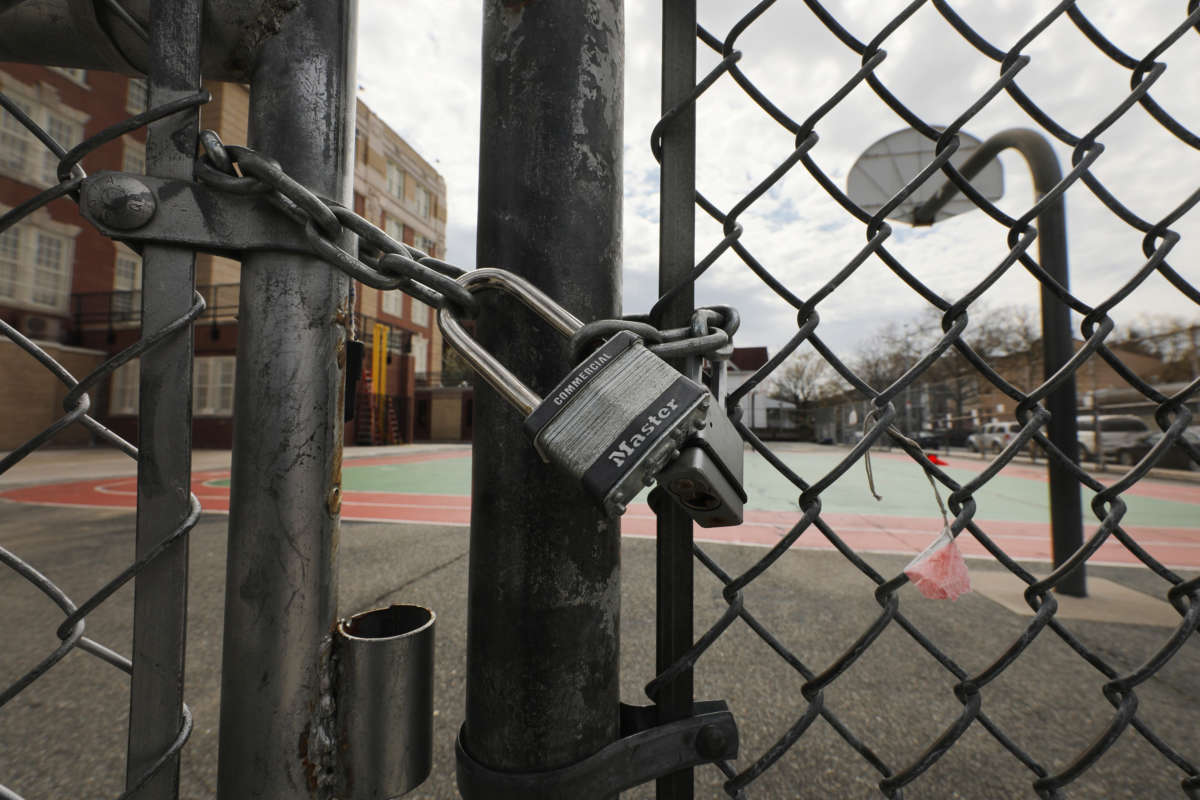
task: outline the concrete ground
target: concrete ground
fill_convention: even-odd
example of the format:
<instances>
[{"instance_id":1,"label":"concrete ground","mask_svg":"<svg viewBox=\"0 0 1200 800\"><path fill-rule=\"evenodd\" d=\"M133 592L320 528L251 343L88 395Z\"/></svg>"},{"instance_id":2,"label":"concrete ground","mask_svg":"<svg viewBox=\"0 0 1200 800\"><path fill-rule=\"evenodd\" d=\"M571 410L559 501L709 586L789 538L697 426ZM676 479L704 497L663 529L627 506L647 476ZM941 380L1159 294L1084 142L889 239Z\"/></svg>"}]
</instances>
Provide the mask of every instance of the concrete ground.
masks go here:
<instances>
[{"instance_id":1,"label":"concrete ground","mask_svg":"<svg viewBox=\"0 0 1200 800\"><path fill-rule=\"evenodd\" d=\"M77 650L0 711L0 783L27 799L117 796L122 782L128 699L127 676ZM410 797L455 798L453 741L462 719L468 534L464 527L346 522L340 543L340 608L343 615L398 601L426 604L438 612L434 775ZM951 691L956 681L895 623L823 694L827 707L892 770L901 770L958 718L962 708ZM1051 774L1061 771L1102 732L1115 715L1101 691L1106 679L1050 630L1044 630L1012 666L983 690L983 712ZM871 583L835 551L790 550L746 591L746 608L818 674L840 656L880 614ZM53 507L0 502L0 544L38 567L79 602L132 560L134 514L126 510ZM206 514L190 536L189 629L186 694L196 728L183 754L182 798L212 798L215 784L226 517ZM742 746L739 771L761 756L808 708L799 688L806 681L739 621L699 660L696 676L698 698L728 700L740 727ZM985 669L1022 635L1029 618L977 591L954 602L925 600L910 586L902 590L900 611L971 675ZM879 774L820 719L752 787L751 798L877 798ZM1032 798L1034 775L976 723L951 750L904 792L907 798ZM1200 637L1192 635L1165 667L1138 687L1139 718L1194 765L1200 762ZM1183 770L1169 762L1132 728L1065 793L1078 798L1182 798ZM630 537L623 541L622 682L625 702L646 703L641 687L654 675L654 542ZM47 599L8 569L0 570L0 687L54 649L59 613ZM1081 642L1123 674L1134 670L1167 641L1172 631L1159 625L1070 619L1064 624ZM126 586L88 618L88 636L128 654L133 589ZM1093 567L1088 574L1138 595L1139 601L1162 607L1167 584L1144 568ZM724 610L719 583L698 566L695 601L698 634ZM731 575L743 571L766 552L760 548L706 543L705 550ZM718 797L723 777L715 768L697 771L697 798ZM900 572L908 558L878 553L866 559L885 576ZM983 585L996 566L972 560L971 569ZM643 787L626 796L653 798L653 788Z\"/></svg>"}]
</instances>

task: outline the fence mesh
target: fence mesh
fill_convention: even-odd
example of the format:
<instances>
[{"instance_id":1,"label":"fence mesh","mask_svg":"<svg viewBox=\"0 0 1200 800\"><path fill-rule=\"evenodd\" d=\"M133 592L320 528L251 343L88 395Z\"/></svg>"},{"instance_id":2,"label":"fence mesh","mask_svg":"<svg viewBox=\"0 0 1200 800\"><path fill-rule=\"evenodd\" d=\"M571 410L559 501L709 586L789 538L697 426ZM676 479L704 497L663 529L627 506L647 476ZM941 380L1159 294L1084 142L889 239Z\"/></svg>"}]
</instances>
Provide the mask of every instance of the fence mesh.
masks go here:
<instances>
[{"instance_id":1,"label":"fence mesh","mask_svg":"<svg viewBox=\"0 0 1200 800\"><path fill-rule=\"evenodd\" d=\"M189 512L160 540L83 601L79 603L42 571L54 565L34 565L0 545L0 562L49 598L65 615L54 634L60 642L0 690L0 709L77 649L130 676L134 670L130 658L85 635L87 618L139 573L180 546L200 517L201 507L195 495L190 495ZM57 435L76 423L84 425L99 442L119 449L137 462L140 450L89 414L93 409L90 393L101 389L121 366L181 336L191 338L192 324L205 310L205 300L195 292L193 304L183 315L118 352L80 380L38 344L1 319L0 332L67 387L62 416L0 460L0 474L5 473L37 449L52 443ZM29 133L45 148L46 158L55 162L58 182L0 216L0 236L10 235L20 224L56 200L68 198L77 202L85 174L79 164L89 153L127 133L185 109L191 109L207 101L207 92L152 108L106 129L67 150L24 112L17 102L0 92L6 130L16 137L26 158L35 158L32 141L21 129ZM185 703L179 712L182 722L175 740L139 774L133 765L122 798L133 795L176 758L192 731L192 716ZM16 793L0 784L0 796L18 798ZM121 311L131 314L138 312L130 298ZM188 432L175 431L181 441L191 441ZM163 672L183 665L159 664ZM173 712L168 709L158 709L165 719ZM135 727L146 720L131 719L130 725ZM23 245L13 236L13 248ZM169 598L159 597L158 601L165 604Z\"/></svg>"},{"instance_id":2,"label":"fence mesh","mask_svg":"<svg viewBox=\"0 0 1200 800\"><path fill-rule=\"evenodd\" d=\"M771 149L749 134L732 150L721 122L699 115L696 206L720 228L685 283L697 282L715 263L726 265L721 284L769 290L797 313L797 330L781 350L728 397L727 406L745 440L799 492L799 518L760 559L724 567L699 544L695 559L719 582L727 609L698 639L690 652L646 687L651 698L689 665L704 682L704 656L741 624L782 660L780 701L776 708L736 709L743 729L788 717L776 739L735 764L721 763L726 793L739 798L761 783L768 797L832 791L821 776L858 771L894 799L909 785L922 797L920 778L962 742L986 735L1003 749L1041 797L1061 797L1131 736L1150 744L1136 751L1159 772L1175 775L1184 796L1200 797L1195 736L1159 733L1150 714L1139 710L1139 690L1161 677L1195 632L1200 615L1200 577L1185 578L1154 556L1136 526L1126 526L1127 494L1173 445L1200 463L1200 453L1185 437L1200 378L1167 395L1142 377L1109 345L1120 329L1111 312L1157 275L1189 303L1200 303L1200 291L1168 257L1182 239L1180 222L1200 199L1195 182L1179 197L1153 193L1152 215L1103 181L1105 136L1139 116L1152 121L1187 150L1200 147L1200 137L1167 109L1187 107L1183 96L1155 97L1171 50L1194 47L1200 3L1176 4L1158 39L1140 53L1127 52L1114 41L1130 36L1126 29L1106 33L1074 1L1059 2L1008 41L992 41L946 2L915 0L890 18L877 6L844 25L828 4L805 0L803 13L818 32L801 44L794 12L782 26L774 0L764 0L720 31L697 30L702 52L717 62L686 103L663 116L665 123L690 103L703 109L707 93L740 89L743 102L784 131L792 145ZM959 357L1014 404L1019 433L974 479L961 483L911 442L901 443L910 461L948 493L952 533L982 544L993 563L1022 581L1032 615L1010 639L994 631L985 667L971 668L981 655L963 653L950 626L921 612L903 571L882 572L823 511L822 500L830 486L889 440L888 428L902 423L902 393L921 385L941 358ZM824 474L803 474L761 440L741 413L750 390L780 374L790 355L812 351L839 375L852 397L870 409L863 439ZM989 535L989 507L975 496L1031 445L1093 496L1082 548L1050 573L1040 578ZM1094 360L1103 360L1153 408L1164 442L1114 478L1097 476L1050 443L1046 397ZM982 308L984 294L1002 278L1026 270L1053 300L1081 317L1082 346L1056 375L1020 387L971 344L972 312ZM881 381L823 340L820 312L836 306L848 280L881 266L940 316L940 332L893 377ZM1008 213L976 190L950 161L964 131L1008 99L1022 111L1025 120L1070 150L1070 168L1056 186L1018 213ZM1154 594L1178 612L1178 624L1146 650L1085 634L1058 616L1056 588L1104 545L1116 541L1157 584ZM902 261L904 235L885 221L908 196L948 180L998 226L1000 246L957 297L936 285L922 265ZM830 642L847 628L813 607L796 610L810 619L812 639L784 642L767 624L776 609L755 607L751 590L783 570L778 559L802 538L823 537L865 581L861 592L879 605L854 636ZM1089 195L1108 210L1106 226L1132 230L1142 240L1116 290L1090 304L1052 278L1035 257L1035 220L1057 197ZM898 182L878 209L866 210L842 191L844 166L822 162L817 144L823 126L838 130L840 107L854 107L853 125L889 133L899 119L931 144L932 157ZM793 290L797 269L770 244L804 226L774 226L766 215L742 226L750 212L786 182L788 197L828 197L844 217L825 237L858 230L867 242L843 262L810 266L803 293ZM1027 724L1011 725L1013 714L987 710L989 694L1038 729L1050 726L1033 700L1046 636L1062 640L1102 691L1089 696L1106 714L1083 708L1073 722L1079 747L1040 749ZM1086 125L1061 123L1037 101L1047 84L1035 67L1054 63L1063 46L1044 42L1072 27L1099 59L1117 67L1124 85L1112 105L1101 106L1105 93L1091 92ZM923 678L952 695L957 714L894 689L912 729L901 734L860 706L871 695L839 690L856 666L876 671L870 686L881 691L891 665L880 644L902 634L926 654ZM902 66L888 72L886 46L933 52L964 44L997 76L979 94L965 92L968 75L941 70L937 86L906 79ZM755 61L751 42L776 41L786 34L798 51L817 52L813 40L824 38L857 61L831 80L834 59L791 53L795 71L768 57ZM761 781L789 752L804 765L788 769L815 782L809 788ZM918 112L930 95L962 97L949 125ZM913 16L938 14L944 42L912 42ZM1077 93L1113 82L1067 70ZM726 169L705 186L705 153L715 151ZM859 619L840 594L811 586L852 619ZM741 168L749 188L734 192L727 177ZM1143 187L1158 180L1143 161L1137 177ZM1183 714L1195 714L1195 694L1179 698ZM837 85L829 94L812 100L811 86ZM920 740L931 715L938 732ZM710 13L727 18L741 13L727 7ZM845 746L823 745L830 730ZM876 298L886 292L876 271Z\"/></svg>"}]
</instances>

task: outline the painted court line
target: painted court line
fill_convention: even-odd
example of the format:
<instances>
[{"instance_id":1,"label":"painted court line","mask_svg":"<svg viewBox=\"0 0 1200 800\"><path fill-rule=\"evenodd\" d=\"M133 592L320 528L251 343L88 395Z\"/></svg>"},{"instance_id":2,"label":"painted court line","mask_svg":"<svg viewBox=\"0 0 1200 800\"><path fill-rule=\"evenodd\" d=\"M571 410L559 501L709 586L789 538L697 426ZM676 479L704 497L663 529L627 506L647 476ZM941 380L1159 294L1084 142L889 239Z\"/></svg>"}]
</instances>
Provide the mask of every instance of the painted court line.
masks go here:
<instances>
[{"instance_id":1,"label":"painted court line","mask_svg":"<svg viewBox=\"0 0 1200 800\"><path fill-rule=\"evenodd\" d=\"M470 497L462 495L345 490L343 494L341 517L346 521L467 526L470 521ZM940 530L941 520L860 513L827 512L820 516L846 545L861 553L914 554L924 549ZM0 491L0 500L58 506L135 509L137 477L123 477L76 481ZM744 524L735 528L695 529L696 541L773 548L802 517L799 511L768 511L748 509ZM1129 526L1125 530L1155 558L1170 566L1187 569L1200 568L1200 527ZM1013 559L1051 562L1048 523L976 520L986 535ZM229 469L194 472L191 487L207 512L229 513L229 488L212 484L229 478ZM397 465L462 458L470 449L451 450L348 459L346 467ZM622 520L622 535L640 538L655 537L655 518L646 504L633 504ZM1112 537L1101 545L1089 563L1133 566L1142 563ZM813 525L791 546L796 549L834 549L834 545ZM957 539L965 557L995 559L968 531ZM1188 501L1192 493L1200 503L1200 488L1180 487L1184 495L1172 494L1169 499ZM1095 534L1096 521L1085 522L1085 538ZM1159 495L1173 487L1154 487L1147 496Z\"/></svg>"}]
</instances>

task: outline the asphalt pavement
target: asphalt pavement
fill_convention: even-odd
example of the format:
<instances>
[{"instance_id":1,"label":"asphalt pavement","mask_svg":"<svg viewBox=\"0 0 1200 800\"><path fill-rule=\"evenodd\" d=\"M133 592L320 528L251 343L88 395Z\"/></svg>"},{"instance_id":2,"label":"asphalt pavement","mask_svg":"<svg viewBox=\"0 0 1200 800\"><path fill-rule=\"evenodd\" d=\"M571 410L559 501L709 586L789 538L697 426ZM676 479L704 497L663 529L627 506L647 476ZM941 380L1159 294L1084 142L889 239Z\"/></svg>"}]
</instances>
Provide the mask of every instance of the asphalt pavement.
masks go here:
<instances>
[{"instance_id":1,"label":"asphalt pavement","mask_svg":"<svg viewBox=\"0 0 1200 800\"><path fill-rule=\"evenodd\" d=\"M340 548L340 608L344 615L395 602L427 604L437 612L434 775L410 797L455 799L453 744L463 711L468 535L466 528L344 522ZM117 796L122 784L128 701L128 677L78 650L0 710L0 783L28 800ZM892 771L904 768L960 716L962 708L952 692L956 680L895 623L823 693L826 707ZM1010 668L983 690L983 712L1051 774L1062 770L1104 730L1115 714L1101 691L1106 679L1050 630L1044 630ZM746 590L746 608L792 650L805 668L819 674L855 641L880 614L871 583L836 552L790 551ZM196 724L182 760L181 798L212 798L215 787L226 517L206 514L191 534L186 693ZM134 516L131 512L0 503L0 543L46 573L78 603L132 560ZM806 679L738 621L697 664L697 697L728 700L738 722L743 749L735 768L744 770L781 738L809 706L799 690ZM750 789L756 798L877 798L880 773L821 718ZM925 600L908 586L901 593L901 612L968 673L977 674L1019 639L1029 620L974 592L954 602ZM1032 798L1034 774L976 722L950 751L904 791L905 798ZM1200 762L1200 639L1193 634L1164 669L1138 687L1139 718L1194 764ZM654 674L654 542L627 538L623 543L622 680L624 701L645 704L642 687ZM1065 794L1077 798L1184 798L1179 782L1186 775L1129 728L1114 747ZM0 570L0 687L54 649L60 613L46 598L7 568ZM1069 620L1066 628L1120 672L1133 670L1166 642L1171 632L1163 627ZM87 636L128 654L133 589L126 586L88 617ZM719 583L698 566L696 604L697 631L717 620L725 607ZM1136 591L1162 598L1167 585L1144 569L1112 567L1089 570ZM766 552L760 548L706 544L705 549L729 574L738 574ZM697 771L697 798L718 797L724 776L711 766ZM872 566L889 576L903 568L906 558L869 555ZM643 786L626 797L653 798L653 788Z\"/></svg>"}]
</instances>

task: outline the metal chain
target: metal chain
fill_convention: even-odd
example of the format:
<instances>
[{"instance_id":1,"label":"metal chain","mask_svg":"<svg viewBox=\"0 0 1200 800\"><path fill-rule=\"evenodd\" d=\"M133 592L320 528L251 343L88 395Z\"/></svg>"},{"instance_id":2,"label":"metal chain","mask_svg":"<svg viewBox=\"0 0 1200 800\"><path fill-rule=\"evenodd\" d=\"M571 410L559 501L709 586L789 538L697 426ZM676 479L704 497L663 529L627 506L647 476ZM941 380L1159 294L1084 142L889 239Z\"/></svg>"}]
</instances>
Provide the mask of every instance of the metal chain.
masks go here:
<instances>
[{"instance_id":1,"label":"metal chain","mask_svg":"<svg viewBox=\"0 0 1200 800\"><path fill-rule=\"evenodd\" d=\"M305 238L314 253L355 280L382 291L401 291L437 309L451 303L461 315L477 317L481 306L475 296L456 280L468 270L432 256L413 246L398 242L360 215L330 199L321 198L290 177L275 160L244 147L224 144L215 130L203 130L200 135L202 153L196 164L196 178L217 189L242 194L260 194L303 227ZM649 324L647 316L590 322L570 340L575 361L599 338L610 336L620 330L631 330L647 341L652 352L669 359L731 352L731 338L741 322L736 310L728 306L713 306L702 310L712 314L716 331L695 337L690 328L660 330ZM345 230L359 237L359 254L351 253L339 243Z\"/></svg>"},{"instance_id":2,"label":"metal chain","mask_svg":"<svg viewBox=\"0 0 1200 800\"><path fill-rule=\"evenodd\" d=\"M439 310L450 302L465 316L478 314L479 304L472 294L454 280L468 270L435 258L415 247L394 240L382 230L351 210L332 200L319 197L289 176L276 161L245 147L223 144L215 131L205 129L200 136L202 154L196 165L197 180L218 189L243 194L260 194L302 226L304 236L315 254L353 279L383 291L401 291ZM360 254L350 253L339 241L347 231L356 235L360 244Z\"/></svg>"}]
</instances>

